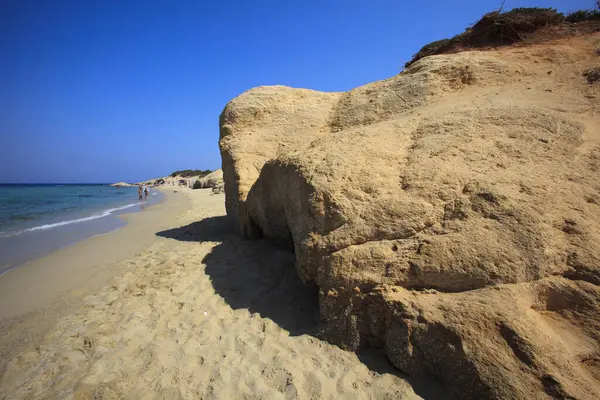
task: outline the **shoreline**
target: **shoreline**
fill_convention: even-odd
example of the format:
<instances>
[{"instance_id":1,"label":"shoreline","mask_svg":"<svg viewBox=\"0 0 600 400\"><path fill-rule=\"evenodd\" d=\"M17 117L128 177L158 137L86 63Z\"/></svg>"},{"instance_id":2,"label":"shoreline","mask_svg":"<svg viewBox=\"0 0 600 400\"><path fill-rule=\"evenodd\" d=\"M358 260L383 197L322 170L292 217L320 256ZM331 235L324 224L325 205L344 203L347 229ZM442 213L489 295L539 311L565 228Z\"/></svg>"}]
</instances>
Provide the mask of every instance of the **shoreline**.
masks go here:
<instances>
[{"instance_id":1,"label":"shoreline","mask_svg":"<svg viewBox=\"0 0 600 400\"><path fill-rule=\"evenodd\" d=\"M75 241L55 248L51 250L47 253L39 255L34 258L23 263L15 266L1 265L0 268L8 266L9 268L4 270L0 273L0 277L5 275L16 269L27 266L29 264L39 259L49 255L56 251L70 247L76 245L81 242L96 237L110 234L119 230L127 225L119 225L113 229L102 233L98 233L88 237L83 237Z\"/></svg>"},{"instance_id":2,"label":"shoreline","mask_svg":"<svg viewBox=\"0 0 600 400\"><path fill-rule=\"evenodd\" d=\"M114 269L115 264L134 255L150 245L155 239L155 232L168 225L170 220L174 218L189 206L189 200L185 194L162 189L163 199L134 213L115 215L124 225L107 232L100 233L54 250L17 267L8 270L0 276L0 377L3 372L9 359L30 344L40 340L56 320L76 308L81 299L106 285L113 278L128 271L122 268Z\"/></svg>"},{"instance_id":3,"label":"shoreline","mask_svg":"<svg viewBox=\"0 0 600 400\"><path fill-rule=\"evenodd\" d=\"M165 196L163 192L156 191L156 194L144 201L128 200L123 205L113 204L106 204L102 207L94 209L81 211L74 213L60 214L52 218L39 220L31 226L20 227L16 231L0 233L0 276L58 250L69 247L78 243L96 236L109 233L124 227L128 223L121 216L140 212L163 201Z\"/></svg>"}]
</instances>

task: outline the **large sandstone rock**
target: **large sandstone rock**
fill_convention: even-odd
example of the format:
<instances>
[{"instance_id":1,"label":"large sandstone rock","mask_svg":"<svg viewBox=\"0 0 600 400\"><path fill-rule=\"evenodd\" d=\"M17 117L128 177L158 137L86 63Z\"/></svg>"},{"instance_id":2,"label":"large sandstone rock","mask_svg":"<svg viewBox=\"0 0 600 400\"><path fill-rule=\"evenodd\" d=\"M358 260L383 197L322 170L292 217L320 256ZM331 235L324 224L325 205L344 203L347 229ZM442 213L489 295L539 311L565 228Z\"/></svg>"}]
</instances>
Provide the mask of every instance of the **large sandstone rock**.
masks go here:
<instances>
[{"instance_id":1,"label":"large sandstone rock","mask_svg":"<svg viewBox=\"0 0 600 400\"><path fill-rule=\"evenodd\" d=\"M422 59L397 76L343 93L326 93L283 87L263 87L250 90L228 103L221 116L221 148L228 215L236 221L240 233L248 237L264 237L295 249L298 276L320 288L320 335L352 351L365 344L382 347L394 365L407 374L433 376L445 383L451 397L539 398L550 397L600 398L600 117L600 84L589 84L582 73L600 63L594 52L600 43L599 34L543 45L435 56Z\"/></svg>"},{"instance_id":2,"label":"large sandstone rock","mask_svg":"<svg viewBox=\"0 0 600 400\"><path fill-rule=\"evenodd\" d=\"M265 162L289 151L305 148L314 139L327 133L330 129L328 122L330 110L335 105L339 95L279 86L255 88L243 94L229 103L224 110L220 117L222 167L225 184L227 214L237 220L240 233L251 237L257 234L246 212L245 201L251 187L257 179ZM237 215L243 215L239 220Z\"/></svg>"}]
</instances>

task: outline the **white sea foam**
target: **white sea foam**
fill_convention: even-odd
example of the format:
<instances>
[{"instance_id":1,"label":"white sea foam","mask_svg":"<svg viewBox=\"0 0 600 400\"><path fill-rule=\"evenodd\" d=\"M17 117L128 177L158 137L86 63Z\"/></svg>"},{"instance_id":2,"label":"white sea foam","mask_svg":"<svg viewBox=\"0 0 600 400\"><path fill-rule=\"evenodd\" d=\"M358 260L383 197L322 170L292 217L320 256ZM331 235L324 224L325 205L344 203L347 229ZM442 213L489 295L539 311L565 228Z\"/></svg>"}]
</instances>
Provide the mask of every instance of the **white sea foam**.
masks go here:
<instances>
[{"instance_id":1,"label":"white sea foam","mask_svg":"<svg viewBox=\"0 0 600 400\"><path fill-rule=\"evenodd\" d=\"M0 233L0 237L13 236L28 232L44 230L66 225L83 222L96 219L105 217L110 215L114 212L141 205L138 203L134 203L122 206L105 210L100 213L96 214L86 217L70 220L62 221L50 224L46 224L30 228L15 232L7 233Z\"/></svg>"}]
</instances>

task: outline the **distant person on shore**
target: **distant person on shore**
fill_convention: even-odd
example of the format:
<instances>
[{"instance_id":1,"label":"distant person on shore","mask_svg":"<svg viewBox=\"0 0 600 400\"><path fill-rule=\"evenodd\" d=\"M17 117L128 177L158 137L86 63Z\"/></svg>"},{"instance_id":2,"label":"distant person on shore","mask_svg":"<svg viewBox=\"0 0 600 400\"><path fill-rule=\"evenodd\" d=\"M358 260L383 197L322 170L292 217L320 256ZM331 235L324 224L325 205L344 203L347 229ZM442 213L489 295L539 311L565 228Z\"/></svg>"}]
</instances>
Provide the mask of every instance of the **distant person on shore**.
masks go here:
<instances>
[{"instance_id":1,"label":"distant person on shore","mask_svg":"<svg viewBox=\"0 0 600 400\"><path fill-rule=\"evenodd\" d=\"M139 200L142 200L142 186L140 186L142 185L138 186L138 192Z\"/></svg>"},{"instance_id":2,"label":"distant person on shore","mask_svg":"<svg viewBox=\"0 0 600 400\"><path fill-rule=\"evenodd\" d=\"M144 186L144 192L145 198L146 200L149 192L149 188L146 186Z\"/></svg>"}]
</instances>

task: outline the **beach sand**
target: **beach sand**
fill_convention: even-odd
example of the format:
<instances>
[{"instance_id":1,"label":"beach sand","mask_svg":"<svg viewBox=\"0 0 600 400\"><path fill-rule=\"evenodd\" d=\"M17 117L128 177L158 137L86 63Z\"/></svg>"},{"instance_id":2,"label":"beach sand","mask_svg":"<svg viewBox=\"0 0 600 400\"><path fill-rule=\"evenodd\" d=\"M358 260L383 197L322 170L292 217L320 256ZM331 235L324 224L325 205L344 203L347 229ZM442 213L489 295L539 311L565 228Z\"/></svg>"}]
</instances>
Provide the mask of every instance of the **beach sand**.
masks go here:
<instances>
[{"instance_id":1,"label":"beach sand","mask_svg":"<svg viewBox=\"0 0 600 400\"><path fill-rule=\"evenodd\" d=\"M39 344L42 337L59 318L79 307L83 298L87 295L95 293L110 282L112 278L123 275L129 264L117 262L133 256L157 240L155 232L169 226L170 222L183 210L189 208L188 196L175 194L172 190L166 192L168 200L146 208L141 212L119 216L128 222L126 226L114 232L93 237L68 247L63 248L8 272L0 277L0 376L2 376L7 362L24 347Z\"/></svg>"},{"instance_id":2,"label":"beach sand","mask_svg":"<svg viewBox=\"0 0 600 400\"><path fill-rule=\"evenodd\" d=\"M167 202L127 217L131 224L119 231L91 239L45 257L0 278L0 314L2 365L0 384L0 399L68 398L85 399L168 399L213 398L292 399L351 398L355 399L418 398L408 382L399 376L380 353L371 351L358 356L310 336L316 313L316 293L300 282L295 273L293 254L262 241L245 241L234 235L225 217L224 196L204 190L167 189Z\"/></svg>"}]
</instances>

